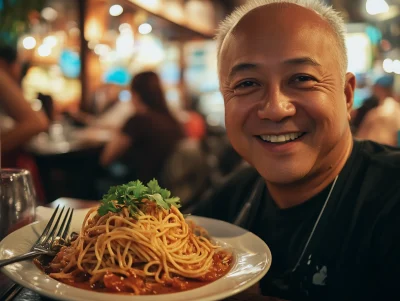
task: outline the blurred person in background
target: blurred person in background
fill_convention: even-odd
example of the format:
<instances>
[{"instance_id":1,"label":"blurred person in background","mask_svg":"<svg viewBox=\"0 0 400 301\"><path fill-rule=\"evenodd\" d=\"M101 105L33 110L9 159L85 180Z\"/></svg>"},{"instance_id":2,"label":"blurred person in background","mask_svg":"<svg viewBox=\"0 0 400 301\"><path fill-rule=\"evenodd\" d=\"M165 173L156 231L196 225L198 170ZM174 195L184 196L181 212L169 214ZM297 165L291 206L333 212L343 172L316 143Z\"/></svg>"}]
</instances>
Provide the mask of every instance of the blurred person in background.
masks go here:
<instances>
[{"instance_id":1,"label":"blurred person in background","mask_svg":"<svg viewBox=\"0 0 400 301\"><path fill-rule=\"evenodd\" d=\"M48 129L48 120L43 112L38 112L34 111L24 97L20 87L21 69L18 59L17 51L13 48L9 46L0 46L0 132L1 167L15 167L28 169L32 174L39 200L43 195L35 162L28 153L25 152L23 148L27 141L39 133Z\"/></svg>"},{"instance_id":2,"label":"blurred person in background","mask_svg":"<svg viewBox=\"0 0 400 301\"><path fill-rule=\"evenodd\" d=\"M185 113L186 117L183 121L184 127L185 127L185 131L187 136L197 140L203 140L206 134L206 124L204 119L202 115L196 111L195 110L191 110L186 112Z\"/></svg>"},{"instance_id":3,"label":"blurred person in background","mask_svg":"<svg viewBox=\"0 0 400 301\"><path fill-rule=\"evenodd\" d=\"M21 89L19 85L21 71L16 50L8 46L0 46L0 108L1 120L0 124L1 138L2 166L11 166L15 165L15 160L24 144L35 135L47 129L48 125L48 121L45 115L41 112L35 112L31 107L24 97Z\"/></svg>"},{"instance_id":4,"label":"blurred person in background","mask_svg":"<svg viewBox=\"0 0 400 301\"><path fill-rule=\"evenodd\" d=\"M378 101L376 96L372 92L372 85L370 82L368 77L364 74L355 74L356 78L356 88L354 94L354 99L353 108L351 112L351 118L350 122L352 133L356 134L362 121L367 113L372 109L378 105Z\"/></svg>"},{"instance_id":5,"label":"blurred person in background","mask_svg":"<svg viewBox=\"0 0 400 301\"><path fill-rule=\"evenodd\" d=\"M397 134L400 129L400 105L394 98L393 91L394 77L390 75L384 75L376 80L373 86L372 92L373 96L365 104L364 108L366 112L360 111L354 116L354 120L359 123L358 128L355 133L355 137L361 139L366 139L392 146L398 146L398 141Z\"/></svg>"},{"instance_id":6,"label":"blurred person in background","mask_svg":"<svg viewBox=\"0 0 400 301\"><path fill-rule=\"evenodd\" d=\"M173 116L168 107L159 77L156 73L148 71L137 74L132 80L131 85L132 100L135 108L135 114L126 121L121 131L114 134L110 142L108 142L103 151L100 158L100 162L103 167L109 166L114 162L118 161L128 168L128 173L127 178L131 180L137 179L146 182L159 175L164 165L165 161L173 151L178 142L183 139L185 135L183 127Z\"/></svg>"},{"instance_id":7,"label":"blurred person in background","mask_svg":"<svg viewBox=\"0 0 400 301\"><path fill-rule=\"evenodd\" d=\"M134 107L131 101L124 99L120 99L120 94L121 90L120 86L113 84L104 84L99 87L94 94L92 103L93 105L89 111L77 110L70 110L63 113L65 117L72 120L72 122L79 126L89 126L105 128L112 130L120 130L125 123L134 113Z\"/></svg>"},{"instance_id":8,"label":"blurred person in background","mask_svg":"<svg viewBox=\"0 0 400 301\"><path fill-rule=\"evenodd\" d=\"M207 129L206 122L204 117L199 111L198 105L199 103L199 98L193 95L190 100L189 107L185 110L179 111L177 115L178 120L183 124L186 136L199 141L203 140L205 138Z\"/></svg>"},{"instance_id":9,"label":"blurred person in background","mask_svg":"<svg viewBox=\"0 0 400 301\"><path fill-rule=\"evenodd\" d=\"M359 129L361 124L368 112L374 108L378 105L378 100L376 96L375 95L371 95L371 96L365 99L360 107L356 109L351 112L351 118L350 122L352 131L355 136L357 135Z\"/></svg>"}]
</instances>

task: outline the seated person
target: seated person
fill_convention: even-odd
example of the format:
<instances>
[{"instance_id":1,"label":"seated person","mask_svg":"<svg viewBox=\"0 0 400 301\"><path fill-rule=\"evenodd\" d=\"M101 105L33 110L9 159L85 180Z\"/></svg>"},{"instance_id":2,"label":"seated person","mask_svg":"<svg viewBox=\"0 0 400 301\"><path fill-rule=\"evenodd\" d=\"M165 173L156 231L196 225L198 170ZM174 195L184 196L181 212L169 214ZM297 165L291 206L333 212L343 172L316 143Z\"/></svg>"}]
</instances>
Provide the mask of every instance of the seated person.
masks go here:
<instances>
[{"instance_id":1,"label":"seated person","mask_svg":"<svg viewBox=\"0 0 400 301\"><path fill-rule=\"evenodd\" d=\"M137 74L132 80L131 85L132 98L136 113L125 124L122 128L121 132L117 132L106 146L100 157L100 162L102 166L108 166L117 160L125 165L129 168L129 179L137 179L146 182L159 175L164 165L165 161L172 152L179 141L185 137L183 129L181 125L171 114L168 108L158 75L153 72L145 72Z\"/></svg>"},{"instance_id":2,"label":"seated person","mask_svg":"<svg viewBox=\"0 0 400 301\"><path fill-rule=\"evenodd\" d=\"M17 53L14 48L7 46L2 46L0 49L0 138L1 160L0 165L3 169L4 167L13 168L24 168L31 172L39 201L44 201L44 193L41 185L35 160L32 156L24 151L24 147L27 141L39 133L47 130L49 122L46 116L43 112L35 112L25 98L19 85L20 79L21 67L19 63Z\"/></svg>"},{"instance_id":3,"label":"seated person","mask_svg":"<svg viewBox=\"0 0 400 301\"><path fill-rule=\"evenodd\" d=\"M47 129L48 125L48 120L43 112L35 112L31 107L24 97L21 89L19 85L20 79L21 67L19 63L17 53L13 47L3 46L0 49L0 118L1 146L2 156L4 160L2 165L6 164L5 157L9 158L14 157L26 142L35 135ZM16 163L14 162L9 162L8 166Z\"/></svg>"},{"instance_id":4,"label":"seated person","mask_svg":"<svg viewBox=\"0 0 400 301\"><path fill-rule=\"evenodd\" d=\"M394 99L393 90L394 79L393 76L386 75L379 78L375 83L373 87L373 94L376 99L376 105L368 111L360 124L355 136L360 139L367 139L384 144L393 146L397 146L399 142L398 141L397 134L400 129L400 104Z\"/></svg>"}]
</instances>

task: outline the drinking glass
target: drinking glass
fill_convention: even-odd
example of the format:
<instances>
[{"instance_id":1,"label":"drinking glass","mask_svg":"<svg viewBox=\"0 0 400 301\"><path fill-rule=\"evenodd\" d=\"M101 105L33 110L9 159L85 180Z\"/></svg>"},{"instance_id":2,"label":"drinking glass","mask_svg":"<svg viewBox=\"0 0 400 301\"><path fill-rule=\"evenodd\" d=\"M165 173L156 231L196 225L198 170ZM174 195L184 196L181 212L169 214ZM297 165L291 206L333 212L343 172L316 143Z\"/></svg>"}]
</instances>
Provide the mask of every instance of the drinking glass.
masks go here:
<instances>
[{"instance_id":1,"label":"drinking glass","mask_svg":"<svg viewBox=\"0 0 400 301\"><path fill-rule=\"evenodd\" d=\"M0 240L1 240L10 233L34 221L35 219L36 195L31 175L29 171L24 169L0 169L0 173L1 177L0 182Z\"/></svg>"}]
</instances>

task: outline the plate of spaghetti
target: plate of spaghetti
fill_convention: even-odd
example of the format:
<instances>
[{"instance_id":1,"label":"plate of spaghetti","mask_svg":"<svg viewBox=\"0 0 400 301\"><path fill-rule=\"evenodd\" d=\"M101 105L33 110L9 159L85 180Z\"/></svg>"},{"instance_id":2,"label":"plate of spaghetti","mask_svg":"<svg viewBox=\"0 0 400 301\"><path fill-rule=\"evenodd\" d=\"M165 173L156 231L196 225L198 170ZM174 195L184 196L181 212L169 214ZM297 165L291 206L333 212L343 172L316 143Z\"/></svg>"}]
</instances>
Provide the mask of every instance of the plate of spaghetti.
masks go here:
<instances>
[{"instance_id":1,"label":"plate of spaghetti","mask_svg":"<svg viewBox=\"0 0 400 301\"><path fill-rule=\"evenodd\" d=\"M271 254L269 248L260 238L248 231L223 221L197 216L186 216L179 211L180 201L178 197L172 197L169 191L160 187L155 179L145 185L139 181L133 181L123 185L112 187L96 207L89 209L83 218L73 218L70 237L54 257L42 257L12 264L2 268L2 272L16 282L45 296L61 300L105 300L126 301L134 299L140 301L175 300L179 301L200 300L209 301L222 299L238 293L257 283L267 272L271 264ZM30 249L46 225L47 221L39 221L24 227L12 233L0 242L0 260L20 254Z\"/></svg>"}]
</instances>

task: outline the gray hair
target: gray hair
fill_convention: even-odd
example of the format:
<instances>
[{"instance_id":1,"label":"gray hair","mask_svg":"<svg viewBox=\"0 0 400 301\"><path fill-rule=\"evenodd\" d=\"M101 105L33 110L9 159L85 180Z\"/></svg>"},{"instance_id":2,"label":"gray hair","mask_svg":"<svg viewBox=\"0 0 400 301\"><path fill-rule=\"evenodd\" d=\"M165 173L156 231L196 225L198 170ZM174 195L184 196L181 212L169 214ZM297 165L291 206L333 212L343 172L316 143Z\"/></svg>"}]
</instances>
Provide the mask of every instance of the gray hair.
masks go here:
<instances>
[{"instance_id":1,"label":"gray hair","mask_svg":"<svg viewBox=\"0 0 400 301\"><path fill-rule=\"evenodd\" d=\"M344 76L347 69L348 60L345 39L346 28L344 21L339 13L330 6L325 5L318 0L248 0L248 2L237 8L227 17L220 24L216 36L217 46L218 66L219 62L220 52L226 38L230 33L233 30L243 17L256 8L267 5L277 3L290 3L298 5L316 12L324 20L330 25L336 35L340 50L341 62Z\"/></svg>"}]
</instances>

